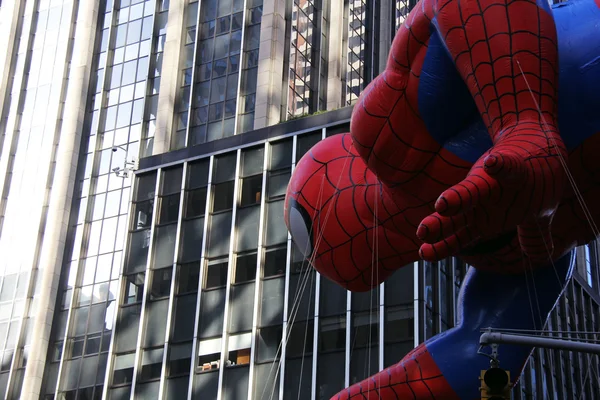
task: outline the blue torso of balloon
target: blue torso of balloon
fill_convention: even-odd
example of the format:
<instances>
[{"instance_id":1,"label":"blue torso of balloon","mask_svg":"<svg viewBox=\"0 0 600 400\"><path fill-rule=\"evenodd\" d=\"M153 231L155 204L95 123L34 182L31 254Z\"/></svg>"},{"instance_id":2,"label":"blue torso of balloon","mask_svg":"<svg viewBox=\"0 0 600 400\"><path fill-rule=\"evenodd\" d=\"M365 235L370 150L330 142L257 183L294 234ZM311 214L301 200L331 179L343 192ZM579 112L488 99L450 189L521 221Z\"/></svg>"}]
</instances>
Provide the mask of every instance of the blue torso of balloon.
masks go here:
<instances>
[{"instance_id":1,"label":"blue torso of balloon","mask_svg":"<svg viewBox=\"0 0 600 400\"><path fill-rule=\"evenodd\" d=\"M559 53L559 103L558 114L561 136L569 149L575 148L587 138L600 132L600 58L600 9L593 0L573 0L568 2L555 5L552 9L557 29ZM434 21L431 28L432 33L420 79L419 90L419 111L431 135L448 149L463 159L473 162L490 147L492 143L466 86L456 70L452 60L436 30Z\"/></svg>"}]
</instances>

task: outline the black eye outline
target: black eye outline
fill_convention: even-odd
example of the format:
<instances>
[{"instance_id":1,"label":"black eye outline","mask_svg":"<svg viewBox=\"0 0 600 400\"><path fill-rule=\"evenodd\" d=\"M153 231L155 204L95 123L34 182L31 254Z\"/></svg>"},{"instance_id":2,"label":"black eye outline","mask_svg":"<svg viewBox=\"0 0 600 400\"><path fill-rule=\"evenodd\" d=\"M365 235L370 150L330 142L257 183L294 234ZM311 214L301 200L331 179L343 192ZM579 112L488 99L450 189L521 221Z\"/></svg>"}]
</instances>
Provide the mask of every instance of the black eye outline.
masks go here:
<instances>
[{"instance_id":1,"label":"black eye outline","mask_svg":"<svg viewBox=\"0 0 600 400\"><path fill-rule=\"evenodd\" d=\"M311 257L314 250L313 235L313 223L312 219L306 209L294 198L290 198L288 204L289 204L288 217L288 228L291 236L298 249L303 254L305 258L309 259ZM304 224L310 247L308 254L304 254L307 250L306 246L302 246L301 244L297 243L295 238L292 232L293 228L290 219L291 214L292 210L296 210L300 215Z\"/></svg>"}]
</instances>

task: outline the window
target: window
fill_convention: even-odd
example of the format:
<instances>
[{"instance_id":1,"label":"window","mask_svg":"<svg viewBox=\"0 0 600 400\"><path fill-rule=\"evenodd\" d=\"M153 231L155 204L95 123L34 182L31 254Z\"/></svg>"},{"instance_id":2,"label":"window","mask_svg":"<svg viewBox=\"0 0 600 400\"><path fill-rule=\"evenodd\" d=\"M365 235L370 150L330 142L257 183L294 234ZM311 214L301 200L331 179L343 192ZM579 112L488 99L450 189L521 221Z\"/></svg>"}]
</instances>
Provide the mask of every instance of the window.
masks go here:
<instances>
[{"instance_id":1,"label":"window","mask_svg":"<svg viewBox=\"0 0 600 400\"><path fill-rule=\"evenodd\" d=\"M213 339L204 340L199 342L198 351L199 356L198 361L198 366L202 372L218 369L220 364L222 338L217 338Z\"/></svg>"},{"instance_id":2,"label":"window","mask_svg":"<svg viewBox=\"0 0 600 400\"><path fill-rule=\"evenodd\" d=\"M178 215L179 211L180 195L175 193L174 195L164 196L159 199L159 213L158 224L167 224L177 222Z\"/></svg>"},{"instance_id":3,"label":"window","mask_svg":"<svg viewBox=\"0 0 600 400\"><path fill-rule=\"evenodd\" d=\"M213 212L218 212L226 210L231 209L233 205L234 191L234 181L219 183L214 186L213 208Z\"/></svg>"},{"instance_id":4,"label":"window","mask_svg":"<svg viewBox=\"0 0 600 400\"><path fill-rule=\"evenodd\" d=\"M143 292L145 276L145 273L137 273L126 277L126 282L124 304L130 304L140 302L142 301Z\"/></svg>"},{"instance_id":5,"label":"window","mask_svg":"<svg viewBox=\"0 0 600 400\"><path fill-rule=\"evenodd\" d=\"M261 294L261 301L260 326L268 326L281 324L283 320L284 297L285 287L285 281L283 277L273 279L263 280L263 284ZM290 299L295 299L294 295L290 294Z\"/></svg>"},{"instance_id":6,"label":"window","mask_svg":"<svg viewBox=\"0 0 600 400\"><path fill-rule=\"evenodd\" d=\"M152 222L153 208L153 204L154 202L152 198L151 200L134 203L133 208L133 224L132 229L137 230L149 228Z\"/></svg>"},{"instance_id":7,"label":"window","mask_svg":"<svg viewBox=\"0 0 600 400\"><path fill-rule=\"evenodd\" d=\"M160 349L146 350L143 353L142 358L142 362L140 378L141 381L146 381L160 378L161 372L163 354L163 350L161 347Z\"/></svg>"},{"instance_id":8,"label":"window","mask_svg":"<svg viewBox=\"0 0 600 400\"><path fill-rule=\"evenodd\" d=\"M287 246L282 247L278 247L266 250L265 253L265 257L263 275L265 278L273 276L277 276L284 275L286 270L287 250Z\"/></svg>"},{"instance_id":9,"label":"window","mask_svg":"<svg viewBox=\"0 0 600 400\"><path fill-rule=\"evenodd\" d=\"M292 326L291 331L288 331L289 337L287 343L287 350L286 357L291 358L301 356L305 356L312 353L313 348L314 328L314 321L310 319L309 321L297 322Z\"/></svg>"},{"instance_id":10,"label":"window","mask_svg":"<svg viewBox=\"0 0 600 400\"><path fill-rule=\"evenodd\" d=\"M412 340L414 333L414 323L413 310L412 306L400 306L398 307L391 307L386 310L384 329L384 335L386 343L392 343L401 341Z\"/></svg>"},{"instance_id":11,"label":"window","mask_svg":"<svg viewBox=\"0 0 600 400\"><path fill-rule=\"evenodd\" d=\"M191 365L192 347L192 342L187 343L178 345L172 345L170 348L168 364L169 366L169 376L175 376L180 375L189 374Z\"/></svg>"},{"instance_id":12,"label":"window","mask_svg":"<svg viewBox=\"0 0 600 400\"><path fill-rule=\"evenodd\" d=\"M379 342L378 329L378 312L372 312L370 313L363 313L354 315L353 326L353 345L356 349L358 347L373 346Z\"/></svg>"},{"instance_id":13,"label":"window","mask_svg":"<svg viewBox=\"0 0 600 400\"><path fill-rule=\"evenodd\" d=\"M150 227L152 223L153 213L153 205L156 181L156 172L141 175L137 180L136 190L134 194L133 207L133 218L129 242L129 249L126 267L126 272L136 272L145 270L150 240Z\"/></svg>"},{"instance_id":14,"label":"window","mask_svg":"<svg viewBox=\"0 0 600 400\"><path fill-rule=\"evenodd\" d=\"M200 268L200 262L192 262L194 263L183 264L179 266L179 275L177 283L177 294L189 293L198 291L198 287Z\"/></svg>"},{"instance_id":15,"label":"window","mask_svg":"<svg viewBox=\"0 0 600 400\"><path fill-rule=\"evenodd\" d=\"M154 271L152 275L152 280L150 293L150 299L152 300L163 297L167 297L170 295L170 291L172 276L172 268L168 268L160 269Z\"/></svg>"},{"instance_id":16,"label":"window","mask_svg":"<svg viewBox=\"0 0 600 400\"><path fill-rule=\"evenodd\" d=\"M236 365L240 365L249 364L250 360L251 332L234 335L229 336L228 343L229 354L228 355L228 359L226 362L226 366Z\"/></svg>"},{"instance_id":17,"label":"window","mask_svg":"<svg viewBox=\"0 0 600 400\"><path fill-rule=\"evenodd\" d=\"M295 159L296 163L299 162L302 157L315 145L320 141L322 137L322 133L319 131L316 132L297 136L297 142Z\"/></svg>"},{"instance_id":18,"label":"window","mask_svg":"<svg viewBox=\"0 0 600 400\"><path fill-rule=\"evenodd\" d=\"M256 274L257 260L257 256L256 252L246 254L241 254L237 255L236 260L236 265L234 283L239 283L251 281L255 280Z\"/></svg>"},{"instance_id":19,"label":"window","mask_svg":"<svg viewBox=\"0 0 600 400\"><path fill-rule=\"evenodd\" d=\"M186 200L185 205L184 218L191 218L203 216L205 214L207 194L207 187L186 191Z\"/></svg>"},{"instance_id":20,"label":"window","mask_svg":"<svg viewBox=\"0 0 600 400\"><path fill-rule=\"evenodd\" d=\"M83 354L84 340L84 338L76 338L72 340L71 349L71 356L72 358L79 357Z\"/></svg>"},{"instance_id":21,"label":"window","mask_svg":"<svg viewBox=\"0 0 600 400\"><path fill-rule=\"evenodd\" d=\"M178 296L175 300L175 306L173 324L171 329L172 331L172 342L183 342L193 339L195 321L193 317L195 315L197 299L197 293Z\"/></svg>"},{"instance_id":22,"label":"window","mask_svg":"<svg viewBox=\"0 0 600 400\"><path fill-rule=\"evenodd\" d=\"M282 325L267 327L259 329L258 333L257 350L257 362L261 362L270 361L278 358L281 352L279 348L282 338Z\"/></svg>"},{"instance_id":23,"label":"window","mask_svg":"<svg viewBox=\"0 0 600 400\"><path fill-rule=\"evenodd\" d=\"M262 174L251 177L244 178L242 182L241 193L241 199L240 206L242 207L251 205L260 204L262 193L262 183L263 179Z\"/></svg>"},{"instance_id":24,"label":"window","mask_svg":"<svg viewBox=\"0 0 600 400\"><path fill-rule=\"evenodd\" d=\"M319 351L326 352L324 351L341 350L345 349L346 328L346 320L345 316L339 316L337 317L325 318L321 319L321 326L319 339Z\"/></svg>"},{"instance_id":25,"label":"window","mask_svg":"<svg viewBox=\"0 0 600 400\"><path fill-rule=\"evenodd\" d=\"M133 374L135 359L135 353L129 353L131 354L118 355L115 359L114 371L113 376L113 385L117 385L122 384L131 383L133 379Z\"/></svg>"},{"instance_id":26,"label":"window","mask_svg":"<svg viewBox=\"0 0 600 400\"><path fill-rule=\"evenodd\" d=\"M179 262L188 262L200 259L202 253L202 249L205 219L202 217L183 221L182 226L182 230L180 238L180 245Z\"/></svg>"},{"instance_id":27,"label":"window","mask_svg":"<svg viewBox=\"0 0 600 400\"><path fill-rule=\"evenodd\" d=\"M207 289L219 287L226 285L227 278L228 260L226 259L220 259L216 260L212 260L208 262L206 275L205 286L204 288Z\"/></svg>"},{"instance_id":28,"label":"window","mask_svg":"<svg viewBox=\"0 0 600 400\"><path fill-rule=\"evenodd\" d=\"M242 207L260 204L262 193L262 175L264 155L264 147L259 147L251 149L242 152L242 165L241 174L242 178L241 193L241 199L240 206Z\"/></svg>"}]
</instances>

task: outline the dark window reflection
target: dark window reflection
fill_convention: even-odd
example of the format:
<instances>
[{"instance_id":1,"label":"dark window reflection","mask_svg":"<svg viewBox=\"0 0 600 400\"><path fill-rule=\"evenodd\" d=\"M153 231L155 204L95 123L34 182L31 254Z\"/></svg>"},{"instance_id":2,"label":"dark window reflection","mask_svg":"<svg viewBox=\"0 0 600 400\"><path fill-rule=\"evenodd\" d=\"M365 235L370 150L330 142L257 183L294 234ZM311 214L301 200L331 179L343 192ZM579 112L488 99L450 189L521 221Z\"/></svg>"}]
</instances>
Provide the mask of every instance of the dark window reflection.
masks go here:
<instances>
[{"instance_id":1,"label":"dark window reflection","mask_svg":"<svg viewBox=\"0 0 600 400\"><path fill-rule=\"evenodd\" d=\"M230 209L233 207L234 185L234 181L222 183L214 185L213 208L213 212L217 212Z\"/></svg>"},{"instance_id":2,"label":"dark window reflection","mask_svg":"<svg viewBox=\"0 0 600 400\"><path fill-rule=\"evenodd\" d=\"M206 289L214 288L226 285L227 276L228 260L226 259L220 259L218 260L213 260L208 262L206 275L205 288Z\"/></svg>"},{"instance_id":3,"label":"dark window reflection","mask_svg":"<svg viewBox=\"0 0 600 400\"><path fill-rule=\"evenodd\" d=\"M176 194L160 198L159 203L159 209L160 207L159 215L158 224L166 224L176 222L178 218L180 198L180 194L178 193Z\"/></svg>"},{"instance_id":4,"label":"dark window reflection","mask_svg":"<svg viewBox=\"0 0 600 400\"><path fill-rule=\"evenodd\" d=\"M179 266L179 277L177 283L177 288L176 292L180 294L192 292L197 292L198 288L200 268L200 262L193 262Z\"/></svg>"},{"instance_id":5,"label":"dark window reflection","mask_svg":"<svg viewBox=\"0 0 600 400\"><path fill-rule=\"evenodd\" d=\"M206 187L186 192L186 199L184 215L185 218L190 218L202 216L205 214L206 205L207 189Z\"/></svg>"},{"instance_id":6,"label":"dark window reflection","mask_svg":"<svg viewBox=\"0 0 600 400\"><path fill-rule=\"evenodd\" d=\"M271 361L279 357L281 351L278 352L282 337L282 325L278 325L276 326L261 328L258 333L257 348L257 362Z\"/></svg>"},{"instance_id":7,"label":"dark window reflection","mask_svg":"<svg viewBox=\"0 0 600 400\"><path fill-rule=\"evenodd\" d=\"M327 318L321 320L321 326L319 340L319 351L323 351L340 350L345 348L346 330L346 320L345 316L341 316L337 317Z\"/></svg>"},{"instance_id":8,"label":"dark window reflection","mask_svg":"<svg viewBox=\"0 0 600 400\"><path fill-rule=\"evenodd\" d=\"M308 320L310 321L296 322L292 327L288 337L286 357L291 358L311 354L313 349L314 327L314 320Z\"/></svg>"},{"instance_id":9,"label":"dark window reflection","mask_svg":"<svg viewBox=\"0 0 600 400\"><path fill-rule=\"evenodd\" d=\"M299 135L297 138L296 154L295 161L298 162L302 157L305 154L317 143L321 140L323 134L319 131L311 134Z\"/></svg>"},{"instance_id":10,"label":"dark window reflection","mask_svg":"<svg viewBox=\"0 0 600 400\"><path fill-rule=\"evenodd\" d=\"M262 175L259 175L247 178L244 178L242 182L241 195L241 201L240 206L246 206L256 204L260 204L261 197L262 193L262 182L263 178Z\"/></svg>"},{"instance_id":11,"label":"dark window reflection","mask_svg":"<svg viewBox=\"0 0 600 400\"><path fill-rule=\"evenodd\" d=\"M353 346L360 347L371 346L379 342L378 329L378 313L374 312L375 313L362 313L354 316L353 327Z\"/></svg>"},{"instance_id":12,"label":"dark window reflection","mask_svg":"<svg viewBox=\"0 0 600 400\"><path fill-rule=\"evenodd\" d=\"M264 272L263 270L264 277L276 276L285 274L286 268L287 250L287 246L267 250L265 253Z\"/></svg>"},{"instance_id":13,"label":"dark window reflection","mask_svg":"<svg viewBox=\"0 0 600 400\"><path fill-rule=\"evenodd\" d=\"M150 298L151 300L163 297L168 297L170 294L170 290L172 278L172 268L168 268L160 269L154 271L152 275L152 281L150 291Z\"/></svg>"},{"instance_id":14,"label":"dark window reflection","mask_svg":"<svg viewBox=\"0 0 600 400\"><path fill-rule=\"evenodd\" d=\"M255 280L256 274L257 259L257 255L254 251L254 253L238 255L236 259L236 266L234 283L240 283Z\"/></svg>"}]
</instances>

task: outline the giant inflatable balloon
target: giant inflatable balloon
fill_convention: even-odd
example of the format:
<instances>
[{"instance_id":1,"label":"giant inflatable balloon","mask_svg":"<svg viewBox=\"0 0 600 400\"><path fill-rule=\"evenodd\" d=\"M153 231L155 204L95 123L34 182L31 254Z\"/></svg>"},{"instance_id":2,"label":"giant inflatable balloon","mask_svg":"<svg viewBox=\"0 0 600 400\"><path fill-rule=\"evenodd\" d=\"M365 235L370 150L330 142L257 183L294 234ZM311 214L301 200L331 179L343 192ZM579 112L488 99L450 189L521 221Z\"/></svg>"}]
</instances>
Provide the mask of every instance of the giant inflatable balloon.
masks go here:
<instances>
[{"instance_id":1,"label":"giant inflatable balloon","mask_svg":"<svg viewBox=\"0 0 600 400\"><path fill-rule=\"evenodd\" d=\"M596 238L600 217L600 165L595 158L600 148L600 0L573 0L551 8L545 0L421 0L395 35L385 71L364 90L355 106L348 134L333 136L316 144L299 162L290 181L286 197L285 220L294 241L321 274L351 291L369 291L403 266L419 259L436 261L453 255L473 266L463 284L459 306L460 321L456 327L423 343L397 364L339 393L334 399L471 399L479 397L477 377L490 361L477 354L480 329L487 326L518 329L541 327L529 310L527 276L536 283L539 310L544 316L551 311L568 278L573 261L573 249ZM532 349L503 345L502 367L518 377Z\"/></svg>"}]
</instances>

